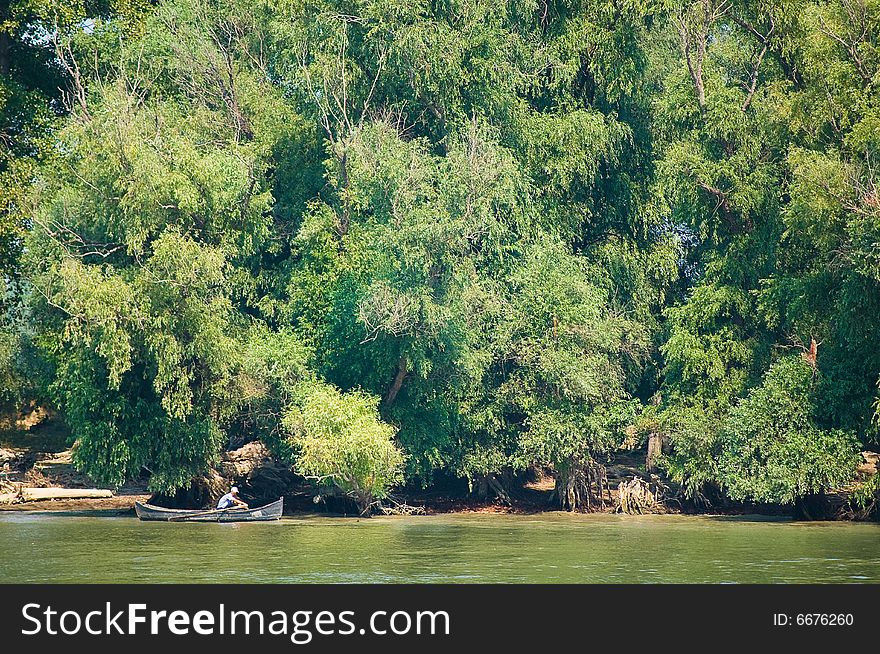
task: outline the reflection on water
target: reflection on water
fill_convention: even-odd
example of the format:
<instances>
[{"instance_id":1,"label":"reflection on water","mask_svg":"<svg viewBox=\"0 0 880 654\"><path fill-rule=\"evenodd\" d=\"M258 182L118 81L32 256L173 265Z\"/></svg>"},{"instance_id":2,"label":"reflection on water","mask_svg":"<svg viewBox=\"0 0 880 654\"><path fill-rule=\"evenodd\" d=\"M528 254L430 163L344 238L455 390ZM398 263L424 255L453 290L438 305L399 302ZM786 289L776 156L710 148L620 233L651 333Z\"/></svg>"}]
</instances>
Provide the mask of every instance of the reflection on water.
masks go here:
<instances>
[{"instance_id":1,"label":"reflection on water","mask_svg":"<svg viewBox=\"0 0 880 654\"><path fill-rule=\"evenodd\" d=\"M312 582L573 583L735 583L880 582L880 524L808 523L755 519L676 516L583 516L553 513L536 516L479 515L357 519L331 518L285 519L279 522L232 524L142 523L133 518L107 518L46 514L0 513L0 580L7 582L83 582L304 583Z\"/></svg>"}]
</instances>

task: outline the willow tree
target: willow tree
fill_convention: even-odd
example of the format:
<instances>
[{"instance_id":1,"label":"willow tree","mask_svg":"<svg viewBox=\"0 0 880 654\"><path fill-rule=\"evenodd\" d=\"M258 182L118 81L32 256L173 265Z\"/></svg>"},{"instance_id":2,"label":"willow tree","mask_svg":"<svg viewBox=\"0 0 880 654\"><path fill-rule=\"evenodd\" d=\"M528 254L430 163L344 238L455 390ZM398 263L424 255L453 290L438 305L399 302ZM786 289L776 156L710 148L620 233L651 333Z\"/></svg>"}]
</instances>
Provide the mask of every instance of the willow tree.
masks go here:
<instances>
[{"instance_id":1,"label":"willow tree","mask_svg":"<svg viewBox=\"0 0 880 654\"><path fill-rule=\"evenodd\" d=\"M609 298L607 278L603 271L551 242L535 243L510 278L508 314L498 328L496 396L508 420L518 420L522 427L517 456L522 463L551 466L557 475L555 495L560 506L569 510L589 510L604 505L602 458L618 446L633 407L628 401L627 359L640 366L647 352L649 342L644 328L616 310Z\"/></svg>"},{"instance_id":2,"label":"willow tree","mask_svg":"<svg viewBox=\"0 0 880 654\"><path fill-rule=\"evenodd\" d=\"M512 302L510 274L546 240L534 236L549 232L559 247L604 269L619 303L616 308L656 327L655 311L671 272L669 238L648 235L648 222L636 215L647 186L638 171L650 168L644 151L648 110L642 69L648 7L640 2L614 12L607 3L547 7L543 15L514 2L456 3L426 9L418 5L389 7L381 3L322 2L307 13L297 2L282 6L271 18L274 44L290 55L270 65L326 139L326 186L304 214L294 241L287 314L296 330L315 345L322 373L344 389L360 385L383 397L381 414L401 426L398 438L412 454L409 473L423 476L442 466L478 481L510 469L521 425L496 403L498 354L495 333L504 329L505 307ZM626 370L632 387L641 370L642 361ZM521 317L541 329L543 316Z\"/></svg>"},{"instance_id":3,"label":"willow tree","mask_svg":"<svg viewBox=\"0 0 880 654\"><path fill-rule=\"evenodd\" d=\"M705 1L681 4L673 13L667 43L680 54L668 57L657 127L664 136L655 193L684 240L688 290L677 307L669 309L669 337L665 344L667 415L675 452L670 461L672 473L697 493L702 483L723 483L724 474L714 463L732 444L718 429L749 389L757 387L780 350L800 350L816 367L820 386L810 401L819 428L852 430L868 443L872 437L871 408L878 373L875 321L865 319L876 310L877 286L864 244L872 238L871 165L875 129L877 9L872 3L847 2L815 3L765 2L733 3ZM804 456L816 445L809 440L801 442ZM845 448L836 451L841 466L847 463ZM820 442L820 432L809 432Z\"/></svg>"},{"instance_id":4,"label":"willow tree","mask_svg":"<svg viewBox=\"0 0 880 654\"><path fill-rule=\"evenodd\" d=\"M759 386L751 390L747 397L731 411L721 428L721 456L719 462L719 477L729 497L778 504L791 504L809 495L819 494L847 483L853 478L857 461L856 448L857 442L852 433L837 429L822 429L816 422L814 394L818 386L814 369L798 355L790 355L773 363Z\"/></svg>"},{"instance_id":5,"label":"willow tree","mask_svg":"<svg viewBox=\"0 0 880 654\"><path fill-rule=\"evenodd\" d=\"M80 70L76 58L104 36L102 26L109 21L117 37L134 34L151 8L148 3L137 0L89 0L74 3L36 0L11 0L0 5L0 266L6 286L6 297L1 299L5 309L13 302L14 286L18 276L18 261L25 233L29 225L26 194L41 161L53 157L52 136L65 114L85 101L84 85L88 72ZM102 49L102 55L111 56L112 45ZM85 23L91 26L88 32L82 28Z\"/></svg>"},{"instance_id":6,"label":"willow tree","mask_svg":"<svg viewBox=\"0 0 880 654\"><path fill-rule=\"evenodd\" d=\"M25 249L25 277L36 342L50 366L47 389L72 430L76 465L100 481L116 485L147 470L152 489L170 493L210 466L227 443L260 436L282 457L292 450L279 429L282 416L299 398L295 391L304 382L316 383L308 341L277 325L277 298L285 288L277 279L289 253L289 227L311 196L315 182L308 172L321 164L297 165L298 158L316 151L315 134L268 70L262 47L269 34L264 7L243 3L210 4L185 1L166 3L154 11L142 33L124 40L112 59L100 47L93 52L98 69L79 80L77 105L56 138L56 158L43 166L27 207L33 227Z\"/></svg>"},{"instance_id":7,"label":"willow tree","mask_svg":"<svg viewBox=\"0 0 880 654\"><path fill-rule=\"evenodd\" d=\"M3 198L31 227L23 260L25 308L1 341L10 361L22 335L43 353L36 378L65 414L77 440L76 460L83 469L115 484L147 467L155 488L170 490L209 465L223 447L258 437L295 465L298 447L330 443L292 438L281 417L303 410L302 388L341 389L329 405L366 405L379 449L405 454L407 479L426 483L441 469L502 493L513 475L534 464L554 469L561 506L586 509L598 498L596 479L640 401L662 396L655 423L673 441L666 468L695 495L711 487L732 489L719 462L761 440L758 434L721 429L750 397L760 396L781 353L801 349L817 373L809 394L811 434L855 433L865 445L876 437L878 363L875 158L877 147L877 8L872 2L791 2L787 0L551 3L373 1L166 0L131 22L116 4L80 11L36 55L36 65L66 72L70 117L48 120L57 106L27 85L11 63L0 110L15 130L17 163L45 146ZM24 48L23 24L2 26ZM0 175L15 167L3 149ZM21 232L6 234L16 253ZM97 19L76 28L90 11Z\"/></svg>"},{"instance_id":8,"label":"willow tree","mask_svg":"<svg viewBox=\"0 0 880 654\"><path fill-rule=\"evenodd\" d=\"M36 340L55 369L49 391L64 415L76 440L74 456L78 466L98 479L115 485L147 468L154 490L173 491L212 462L221 448L224 406L236 402L228 390L240 364L240 340L247 338L248 322L235 308L241 290L242 262L260 251L269 235L271 202L266 160L279 136L270 117L283 117L271 88L261 89L261 119L252 119L244 97L253 97L260 84L245 72L219 75L215 65L231 58L230 44L187 37L180 9L168 5L157 12L142 42L123 52L114 76L95 78L58 139L65 164L45 167L31 200L33 228L26 247L26 276L38 332ZM220 29L222 16L201 27Z\"/></svg>"},{"instance_id":9,"label":"willow tree","mask_svg":"<svg viewBox=\"0 0 880 654\"><path fill-rule=\"evenodd\" d=\"M876 85L880 69L880 9L875 2L840 2L812 5L801 15L800 68L803 85L792 94L794 140L784 162L790 171L789 202L783 215L785 228L778 268L762 290L763 308L774 327L792 336L794 343L808 350L815 345L817 365L822 374L819 392L821 417L826 423L861 433L865 442L876 441L878 434L874 416L880 365L880 333L874 316L880 307L880 263L876 247L880 233L877 158L880 148L880 94Z\"/></svg>"}]
</instances>

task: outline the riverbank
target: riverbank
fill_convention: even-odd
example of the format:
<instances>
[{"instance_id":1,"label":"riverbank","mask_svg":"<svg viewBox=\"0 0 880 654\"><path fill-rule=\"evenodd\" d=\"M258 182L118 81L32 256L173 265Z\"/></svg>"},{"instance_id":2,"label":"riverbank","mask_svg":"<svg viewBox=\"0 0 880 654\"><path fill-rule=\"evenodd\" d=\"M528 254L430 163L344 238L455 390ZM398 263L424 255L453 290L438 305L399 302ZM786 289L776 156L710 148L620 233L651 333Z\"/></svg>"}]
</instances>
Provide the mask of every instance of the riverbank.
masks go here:
<instances>
[{"instance_id":1,"label":"riverbank","mask_svg":"<svg viewBox=\"0 0 880 654\"><path fill-rule=\"evenodd\" d=\"M407 498L408 505L422 509L414 515L433 516L517 516L530 517L568 513L551 504L546 496L536 495L532 500L519 500L512 504L496 500L483 500L465 497L451 497L428 493L421 496L412 496ZM135 502L148 503L154 496L144 488L127 488L110 498L93 498L33 501L8 504L0 504L0 513L79 513L107 517L135 515L134 508ZM346 511L344 503L335 503L331 510L313 501L312 496L305 497L303 493L285 496L285 517L299 518L312 517L359 517L355 508ZM650 515L690 515L715 516L762 515L766 517L791 517L791 511L774 511L766 510L756 513L753 507L742 507L735 510L691 512L685 512L675 508L661 507ZM612 515L618 513L610 502L606 509L594 511L592 515ZM383 517L381 513L373 517Z\"/></svg>"},{"instance_id":2,"label":"riverbank","mask_svg":"<svg viewBox=\"0 0 880 654\"><path fill-rule=\"evenodd\" d=\"M133 513L135 501L147 502L153 495L147 490L146 480L136 480L116 489L104 488L113 493L112 497L60 499L44 499L25 501L18 495L23 488L52 489L89 489L100 487L95 482L75 469L72 462L70 449L59 449L56 442L51 439L41 439L39 447L12 447L7 443L0 450L0 494L6 501L0 501L0 511L17 511L30 512L107 511L122 515Z\"/></svg>"},{"instance_id":3,"label":"riverbank","mask_svg":"<svg viewBox=\"0 0 880 654\"><path fill-rule=\"evenodd\" d=\"M136 494L115 495L109 498L98 498L51 500L43 500L0 505L0 512L73 512L106 513L110 515L134 515L134 505L135 501L146 502L151 498L151 493L139 493Z\"/></svg>"},{"instance_id":4,"label":"riverbank","mask_svg":"<svg viewBox=\"0 0 880 654\"><path fill-rule=\"evenodd\" d=\"M409 509L416 508L416 514L431 516L455 515L492 516L535 516L563 513L552 500L553 489L552 480L543 479L536 482L528 482L516 490L514 496L503 499L496 497L479 498L465 492L453 493L429 489L406 493L384 503L393 516L398 501ZM84 513L109 517L135 516L134 503L156 501L155 496L147 490L146 479L131 482L116 490L111 498L54 499L0 503L0 513ZM769 505L735 504L696 506L682 503L674 499L660 502L642 514L667 515L732 516L755 515L804 519L831 519L814 511L813 515L804 515L800 508ZM285 494L285 517L325 516L330 517L358 517L357 509L347 498L315 496L309 486L305 485ZM92 480L69 469L70 463L64 456L43 461L39 478L47 487L90 488L95 485ZM621 513L617 489L611 489L603 507L597 507L593 515ZM263 504L263 500L244 495L244 499L255 505Z\"/></svg>"},{"instance_id":5,"label":"riverbank","mask_svg":"<svg viewBox=\"0 0 880 654\"><path fill-rule=\"evenodd\" d=\"M358 515L356 507L344 497L316 495L315 489L272 458L262 444L255 442L224 454L218 468L207 481L174 497L156 497L147 490L147 478L132 481L114 491L113 497L24 501L15 495L26 487L70 489L90 489L100 486L73 467L70 449L66 447L67 434L48 420L0 440L0 512L95 512L109 516L134 516L134 503L152 501L164 506L195 508L208 506L233 483L241 486L244 499L254 506L285 496L285 515L294 516L317 514L332 516ZM594 513L737 515L755 514L813 519L866 519L868 515L856 515L846 504L846 493L839 493L810 499L794 507L733 503L720 498L701 504L686 501L670 481L644 471L644 452L619 452L605 468L604 487L594 507ZM553 501L555 478L551 471L533 471L531 475L508 484L502 493L491 490L482 494L475 493L460 479L440 480L428 489L409 487L382 504L386 513L441 515L534 515L556 512L559 506ZM863 463L863 474L875 474L880 456ZM640 503L633 506L633 497L640 498Z\"/></svg>"},{"instance_id":6,"label":"riverbank","mask_svg":"<svg viewBox=\"0 0 880 654\"><path fill-rule=\"evenodd\" d=\"M440 488L409 489L383 502L384 514L459 515L534 515L559 511L552 499L554 483L553 477L545 476L525 482L504 498L492 495L480 497L470 493L463 482L446 485ZM52 499L48 500L0 502L0 512L85 512L109 515L134 515L135 502L155 502L161 505L185 508L200 508L206 505L198 496L177 498L157 497L147 490L147 479L131 481L115 491L111 498ZM31 469L11 476L18 491L23 483L37 484L44 488L92 488L96 486L94 481L74 469L70 459L70 450L37 456ZM357 507L345 497L316 495L314 490L307 482L301 481L280 494L285 498L285 516L315 515L340 516L358 516ZM252 480L246 478L240 483L243 487L243 498L254 507L279 496L268 497L264 489L255 488ZM602 506L597 506L596 513L614 513L618 504L617 488L610 488ZM678 513L678 509L658 502L647 512L659 514ZM618 464L616 474L634 474L637 469ZM248 490L260 492L257 496L248 494Z\"/></svg>"}]
</instances>

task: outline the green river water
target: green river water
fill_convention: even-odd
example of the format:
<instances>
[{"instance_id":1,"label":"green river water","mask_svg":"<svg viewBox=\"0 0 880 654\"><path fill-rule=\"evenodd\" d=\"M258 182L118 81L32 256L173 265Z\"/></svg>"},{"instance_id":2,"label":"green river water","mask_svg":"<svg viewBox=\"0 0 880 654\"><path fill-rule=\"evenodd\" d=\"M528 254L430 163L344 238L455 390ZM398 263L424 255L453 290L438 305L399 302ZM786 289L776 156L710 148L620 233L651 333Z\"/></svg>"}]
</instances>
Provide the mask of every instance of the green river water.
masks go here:
<instances>
[{"instance_id":1,"label":"green river water","mask_svg":"<svg viewBox=\"0 0 880 654\"><path fill-rule=\"evenodd\" d=\"M794 522L750 517L727 517L575 515L552 513L533 516L469 515L358 519L311 517L268 523L228 524L144 523L132 518L36 513L0 513L0 581L82 583L90 582L297 583L323 582L408 583L430 582L449 583L505 582L520 583L760 583L880 583L880 524Z\"/></svg>"}]
</instances>

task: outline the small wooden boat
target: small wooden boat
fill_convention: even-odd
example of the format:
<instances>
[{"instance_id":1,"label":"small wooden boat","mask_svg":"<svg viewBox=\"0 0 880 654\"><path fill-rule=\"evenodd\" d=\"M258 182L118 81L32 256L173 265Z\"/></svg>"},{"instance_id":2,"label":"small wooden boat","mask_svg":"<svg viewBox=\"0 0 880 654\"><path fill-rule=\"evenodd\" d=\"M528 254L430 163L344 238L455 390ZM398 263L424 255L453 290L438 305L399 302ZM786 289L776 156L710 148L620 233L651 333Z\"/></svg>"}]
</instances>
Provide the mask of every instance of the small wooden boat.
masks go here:
<instances>
[{"instance_id":1,"label":"small wooden boat","mask_svg":"<svg viewBox=\"0 0 880 654\"><path fill-rule=\"evenodd\" d=\"M280 519L283 511L283 497L276 501L261 507L244 509L240 508L233 508L209 510L194 510L172 509L136 502L135 509L138 519L146 521L194 522L233 522L266 521Z\"/></svg>"}]
</instances>

